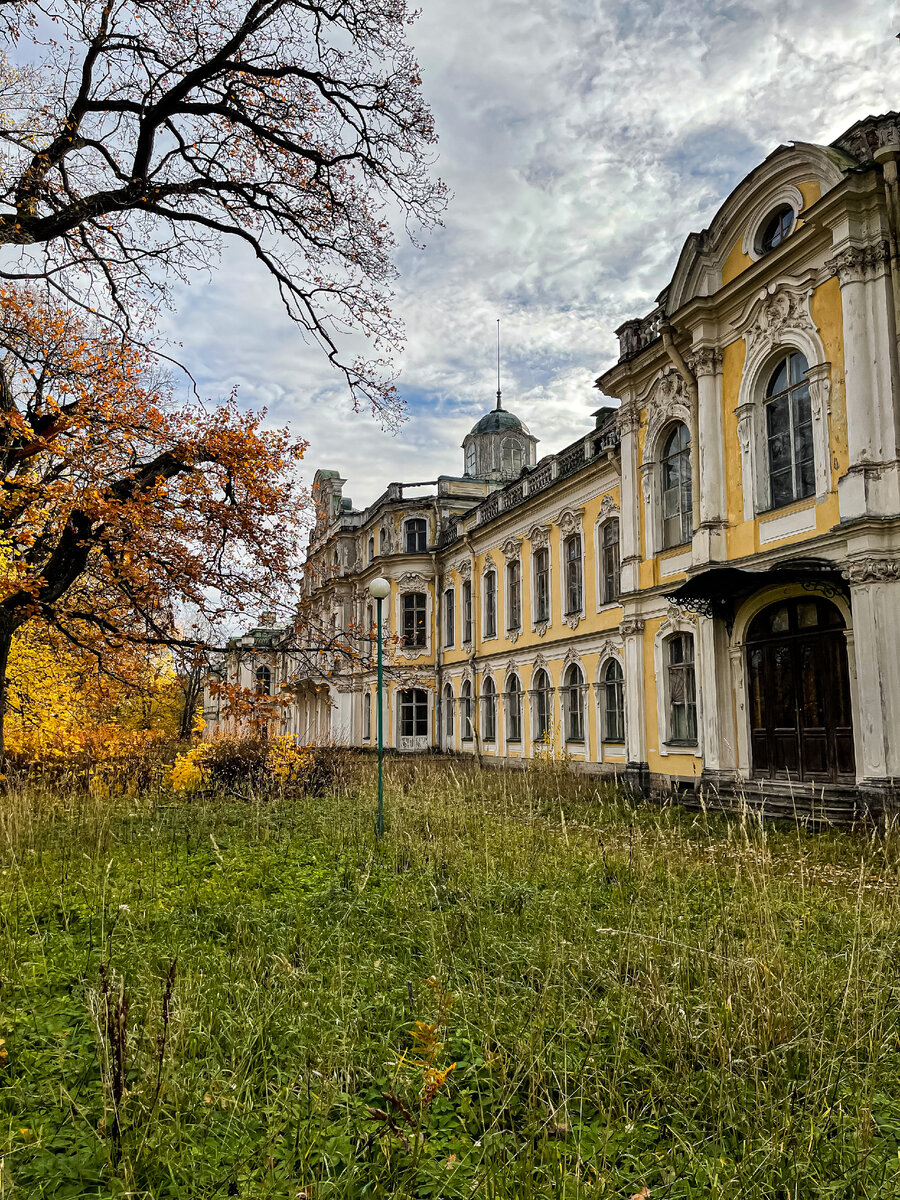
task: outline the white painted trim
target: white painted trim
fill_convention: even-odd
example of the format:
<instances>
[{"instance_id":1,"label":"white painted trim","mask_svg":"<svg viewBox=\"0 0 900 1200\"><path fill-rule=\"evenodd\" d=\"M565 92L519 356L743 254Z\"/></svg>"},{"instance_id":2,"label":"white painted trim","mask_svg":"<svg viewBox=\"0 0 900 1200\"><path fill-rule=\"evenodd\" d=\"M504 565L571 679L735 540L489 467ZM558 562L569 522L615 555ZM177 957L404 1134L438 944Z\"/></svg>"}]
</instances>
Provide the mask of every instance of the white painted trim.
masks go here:
<instances>
[{"instance_id":1,"label":"white painted trim","mask_svg":"<svg viewBox=\"0 0 900 1200\"><path fill-rule=\"evenodd\" d=\"M814 530L816 526L816 506L814 500L804 507L795 509L774 517L760 518L759 523L759 539L761 544L765 544L788 537Z\"/></svg>"},{"instance_id":2,"label":"white painted trim","mask_svg":"<svg viewBox=\"0 0 900 1200\"><path fill-rule=\"evenodd\" d=\"M690 567L692 560L692 551L689 549L678 554L667 557L661 557L659 561L660 571L660 577L666 578L685 571Z\"/></svg>"}]
</instances>

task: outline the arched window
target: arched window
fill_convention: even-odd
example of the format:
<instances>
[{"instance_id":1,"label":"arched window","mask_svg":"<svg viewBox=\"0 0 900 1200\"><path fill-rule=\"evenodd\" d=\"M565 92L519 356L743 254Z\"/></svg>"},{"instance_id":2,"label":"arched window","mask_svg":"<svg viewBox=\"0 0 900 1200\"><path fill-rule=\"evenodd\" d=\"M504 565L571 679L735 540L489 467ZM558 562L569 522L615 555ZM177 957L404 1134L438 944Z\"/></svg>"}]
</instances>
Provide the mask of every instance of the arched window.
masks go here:
<instances>
[{"instance_id":1,"label":"arched window","mask_svg":"<svg viewBox=\"0 0 900 1200\"><path fill-rule=\"evenodd\" d=\"M603 604L609 604L618 601L620 591L619 518L612 518L603 525L601 531L601 595Z\"/></svg>"},{"instance_id":2,"label":"arched window","mask_svg":"<svg viewBox=\"0 0 900 1200\"><path fill-rule=\"evenodd\" d=\"M517 478L521 472L524 465L524 452L520 443L513 438L505 438L501 445L501 471L505 478Z\"/></svg>"},{"instance_id":3,"label":"arched window","mask_svg":"<svg viewBox=\"0 0 900 1200\"><path fill-rule=\"evenodd\" d=\"M374 561L375 553L375 540L374 536L370 536L368 540L368 561L370 564Z\"/></svg>"},{"instance_id":4,"label":"arched window","mask_svg":"<svg viewBox=\"0 0 900 1200\"><path fill-rule=\"evenodd\" d=\"M575 664L571 664L566 670L564 682L564 691L566 726L566 740L570 742L584 742L584 707L583 703L584 679L581 669Z\"/></svg>"},{"instance_id":5,"label":"arched window","mask_svg":"<svg viewBox=\"0 0 900 1200\"><path fill-rule=\"evenodd\" d=\"M666 642L667 685L669 713L669 734L667 742L677 744L696 744L697 733L696 693L693 634L681 632L669 637Z\"/></svg>"},{"instance_id":6,"label":"arched window","mask_svg":"<svg viewBox=\"0 0 900 1200\"><path fill-rule=\"evenodd\" d=\"M506 585L507 589L506 602L507 630L517 630L521 628L521 561L517 558L507 564L506 573Z\"/></svg>"},{"instance_id":7,"label":"arched window","mask_svg":"<svg viewBox=\"0 0 900 1200\"><path fill-rule=\"evenodd\" d=\"M582 538L580 534L572 534L564 540L564 557L566 576L566 615L581 613L583 604Z\"/></svg>"},{"instance_id":8,"label":"arched window","mask_svg":"<svg viewBox=\"0 0 900 1200\"><path fill-rule=\"evenodd\" d=\"M400 693L400 732L402 737L422 737L428 735L428 713L427 692L422 689L403 689Z\"/></svg>"},{"instance_id":9,"label":"arched window","mask_svg":"<svg viewBox=\"0 0 900 1200\"><path fill-rule=\"evenodd\" d=\"M690 541L692 536L692 493L689 431L685 424L679 422L671 430L665 440L661 461L661 477L663 520L663 548L674 547Z\"/></svg>"},{"instance_id":10,"label":"arched window","mask_svg":"<svg viewBox=\"0 0 900 1200\"><path fill-rule=\"evenodd\" d=\"M534 622L550 621L550 583L549 550L544 547L533 552L532 562L534 593Z\"/></svg>"},{"instance_id":11,"label":"arched window","mask_svg":"<svg viewBox=\"0 0 900 1200\"><path fill-rule=\"evenodd\" d=\"M517 675L513 673L507 678L505 699L507 730L507 740L511 742L520 742L522 737L522 694L520 682Z\"/></svg>"},{"instance_id":12,"label":"arched window","mask_svg":"<svg viewBox=\"0 0 900 1200\"><path fill-rule=\"evenodd\" d=\"M542 741L549 741L552 715L552 694L549 676L545 669L541 668L534 674L532 691L534 702L533 737L535 742Z\"/></svg>"},{"instance_id":13,"label":"arched window","mask_svg":"<svg viewBox=\"0 0 900 1200\"><path fill-rule=\"evenodd\" d=\"M411 518L406 521L404 526L405 538L405 553L420 553L426 551L427 535L427 521L423 518Z\"/></svg>"},{"instance_id":14,"label":"arched window","mask_svg":"<svg viewBox=\"0 0 900 1200\"><path fill-rule=\"evenodd\" d=\"M622 667L616 658L610 658L603 672L602 680L603 712L602 710L603 741L611 743L623 743L625 739L624 712L624 692Z\"/></svg>"},{"instance_id":15,"label":"arched window","mask_svg":"<svg viewBox=\"0 0 900 1200\"><path fill-rule=\"evenodd\" d=\"M255 689L257 694L267 696L271 695L271 669L267 666L261 666L256 669L255 675L256 685Z\"/></svg>"},{"instance_id":16,"label":"arched window","mask_svg":"<svg viewBox=\"0 0 900 1200\"><path fill-rule=\"evenodd\" d=\"M472 741L472 693L471 682L464 679L461 690L461 735L463 741Z\"/></svg>"},{"instance_id":17,"label":"arched window","mask_svg":"<svg viewBox=\"0 0 900 1200\"><path fill-rule=\"evenodd\" d=\"M371 692L366 692L363 697L363 740L368 742L371 738Z\"/></svg>"},{"instance_id":18,"label":"arched window","mask_svg":"<svg viewBox=\"0 0 900 1200\"><path fill-rule=\"evenodd\" d=\"M789 354L778 364L770 377L765 396L767 451L771 508L779 507L815 493L815 477L812 417L809 386L805 376L809 368L806 358L799 352Z\"/></svg>"},{"instance_id":19,"label":"arched window","mask_svg":"<svg viewBox=\"0 0 900 1200\"><path fill-rule=\"evenodd\" d=\"M494 638L497 634L497 599L496 570L489 570L484 576L484 629L483 634L484 638Z\"/></svg>"},{"instance_id":20,"label":"arched window","mask_svg":"<svg viewBox=\"0 0 900 1200\"><path fill-rule=\"evenodd\" d=\"M445 736L448 740L453 738L454 730L454 696L452 687L449 683L445 685L443 694L444 714L444 728Z\"/></svg>"},{"instance_id":21,"label":"arched window","mask_svg":"<svg viewBox=\"0 0 900 1200\"><path fill-rule=\"evenodd\" d=\"M402 599L402 627L403 647L408 648L417 648L426 646L426 624L427 598L425 593L415 592L405 594Z\"/></svg>"},{"instance_id":22,"label":"arched window","mask_svg":"<svg viewBox=\"0 0 900 1200\"><path fill-rule=\"evenodd\" d=\"M496 739L496 690L493 680L489 677L484 681L483 690L483 741L493 743Z\"/></svg>"}]
</instances>

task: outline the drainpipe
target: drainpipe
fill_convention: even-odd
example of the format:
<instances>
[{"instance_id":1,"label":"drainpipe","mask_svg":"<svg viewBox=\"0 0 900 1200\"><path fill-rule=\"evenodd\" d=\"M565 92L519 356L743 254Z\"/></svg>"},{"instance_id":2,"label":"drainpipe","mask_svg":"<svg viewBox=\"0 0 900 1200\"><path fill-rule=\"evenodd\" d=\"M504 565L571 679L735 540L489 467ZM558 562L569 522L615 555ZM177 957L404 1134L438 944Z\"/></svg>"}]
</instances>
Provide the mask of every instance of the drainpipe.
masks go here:
<instances>
[{"instance_id":1,"label":"drainpipe","mask_svg":"<svg viewBox=\"0 0 900 1200\"><path fill-rule=\"evenodd\" d=\"M675 329L670 323L664 322L660 327L663 344L669 358L684 382L688 396L689 418L689 431L691 447L692 512L692 524L695 532L699 527L700 491L700 460L698 398L698 386L696 377L688 367L674 340Z\"/></svg>"}]
</instances>

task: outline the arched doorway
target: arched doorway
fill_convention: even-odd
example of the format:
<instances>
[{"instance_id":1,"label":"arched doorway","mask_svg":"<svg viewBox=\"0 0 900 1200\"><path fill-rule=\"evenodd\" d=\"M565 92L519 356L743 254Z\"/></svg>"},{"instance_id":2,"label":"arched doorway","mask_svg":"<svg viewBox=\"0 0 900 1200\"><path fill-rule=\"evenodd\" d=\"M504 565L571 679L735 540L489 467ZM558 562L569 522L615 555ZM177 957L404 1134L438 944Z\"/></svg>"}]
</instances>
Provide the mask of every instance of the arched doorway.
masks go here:
<instances>
[{"instance_id":1,"label":"arched doorway","mask_svg":"<svg viewBox=\"0 0 900 1200\"><path fill-rule=\"evenodd\" d=\"M827 783L853 783L855 776L849 673L843 617L835 605L825 599L806 596L779 601L766 607L752 620L746 641L753 777Z\"/></svg>"}]
</instances>

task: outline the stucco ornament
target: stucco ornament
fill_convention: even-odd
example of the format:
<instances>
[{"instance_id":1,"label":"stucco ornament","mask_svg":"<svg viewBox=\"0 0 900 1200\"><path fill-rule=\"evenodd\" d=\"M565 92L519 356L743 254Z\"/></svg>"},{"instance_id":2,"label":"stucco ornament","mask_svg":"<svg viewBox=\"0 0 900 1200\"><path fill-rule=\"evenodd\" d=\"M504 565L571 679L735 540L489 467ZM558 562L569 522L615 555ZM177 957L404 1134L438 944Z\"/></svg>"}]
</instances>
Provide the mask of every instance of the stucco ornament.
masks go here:
<instances>
[{"instance_id":1,"label":"stucco ornament","mask_svg":"<svg viewBox=\"0 0 900 1200\"><path fill-rule=\"evenodd\" d=\"M549 525L534 525L529 531L527 535L531 544L532 550L536 550L549 547Z\"/></svg>"},{"instance_id":2,"label":"stucco ornament","mask_svg":"<svg viewBox=\"0 0 900 1200\"><path fill-rule=\"evenodd\" d=\"M643 633L646 623L645 619L640 617L626 617L620 622L619 631L622 637L635 636Z\"/></svg>"},{"instance_id":3,"label":"stucco ornament","mask_svg":"<svg viewBox=\"0 0 900 1200\"><path fill-rule=\"evenodd\" d=\"M632 402L628 402L630 403L621 405L616 414L616 426L620 435L623 436L634 433L639 429L640 423L640 416L638 406Z\"/></svg>"},{"instance_id":4,"label":"stucco ornament","mask_svg":"<svg viewBox=\"0 0 900 1200\"><path fill-rule=\"evenodd\" d=\"M860 282L886 268L890 258L889 250L883 242L871 245L846 247L825 263L826 269L839 280L841 287L853 283Z\"/></svg>"},{"instance_id":5,"label":"stucco ornament","mask_svg":"<svg viewBox=\"0 0 900 1200\"><path fill-rule=\"evenodd\" d=\"M748 359L754 358L761 349L767 350L790 340L791 333L798 333L815 338L817 334L809 310L810 289L773 285L762 292L754 308L751 320L744 332Z\"/></svg>"},{"instance_id":6,"label":"stucco ornament","mask_svg":"<svg viewBox=\"0 0 900 1200\"><path fill-rule=\"evenodd\" d=\"M564 536L568 536L581 530L582 520L584 509L580 508L577 509L565 509L556 517L556 522L559 526Z\"/></svg>"},{"instance_id":7,"label":"stucco ornament","mask_svg":"<svg viewBox=\"0 0 900 1200\"><path fill-rule=\"evenodd\" d=\"M481 571L482 576L487 574L496 569L493 553L489 551L485 556Z\"/></svg>"},{"instance_id":8,"label":"stucco ornament","mask_svg":"<svg viewBox=\"0 0 900 1200\"><path fill-rule=\"evenodd\" d=\"M514 562L519 557L522 540L521 538L509 538L501 544L500 549L504 556L506 563Z\"/></svg>"},{"instance_id":9,"label":"stucco ornament","mask_svg":"<svg viewBox=\"0 0 900 1200\"><path fill-rule=\"evenodd\" d=\"M615 502L611 496L608 495L603 497L600 508L600 518L605 519L611 516L618 515L620 511L619 506Z\"/></svg>"},{"instance_id":10,"label":"stucco ornament","mask_svg":"<svg viewBox=\"0 0 900 1200\"><path fill-rule=\"evenodd\" d=\"M400 591L411 591L422 590L427 587L428 581L425 576L415 572L406 572L399 577L398 582L398 587Z\"/></svg>"},{"instance_id":11,"label":"stucco ornament","mask_svg":"<svg viewBox=\"0 0 900 1200\"><path fill-rule=\"evenodd\" d=\"M858 584L888 582L900 579L900 558L862 558L847 563L842 572L851 584Z\"/></svg>"},{"instance_id":12,"label":"stucco ornament","mask_svg":"<svg viewBox=\"0 0 900 1200\"><path fill-rule=\"evenodd\" d=\"M467 557L462 559L457 563L455 568L461 579L466 580L471 579L472 569L471 559Z\"/></svg>"}]
</instances>

